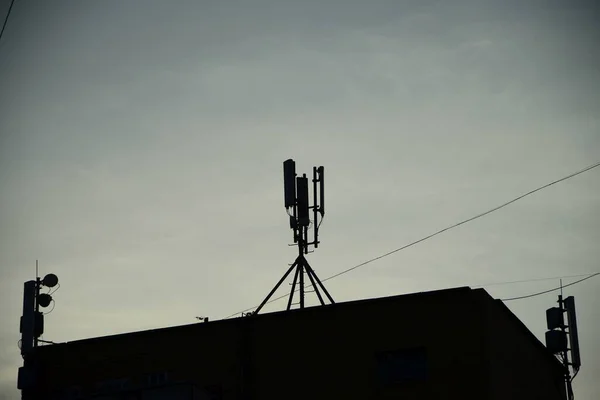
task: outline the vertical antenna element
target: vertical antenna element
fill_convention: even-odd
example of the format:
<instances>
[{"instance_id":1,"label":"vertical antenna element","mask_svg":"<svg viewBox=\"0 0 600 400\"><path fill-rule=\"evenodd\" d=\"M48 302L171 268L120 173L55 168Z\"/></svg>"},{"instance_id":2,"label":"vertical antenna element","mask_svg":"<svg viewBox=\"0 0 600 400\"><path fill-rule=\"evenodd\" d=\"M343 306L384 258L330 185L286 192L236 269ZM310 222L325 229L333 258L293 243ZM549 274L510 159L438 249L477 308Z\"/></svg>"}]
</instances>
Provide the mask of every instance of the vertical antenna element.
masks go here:
<instances>
[{"instance_id":1,"label":"vertical antenna element","mask_svg":"<svg viewBox=\"0 0 600 400\"><path fill-rule=\"evenodd\" d=\"M309 203L308 180L305 173L303 176L296 178L297 190L298 221L298 225L301 227L306 227L310 224L309 209Z\"/></svg>"},{"instance_id":2,"label":"vertical antenna element","mask_svg":"<svg viewBox=\"0 0 600 400\"><path fill-rule=\"evenodd\" d=\"M295 163L292 159L288 159L283 163L284 171L284 198L285 208L293 207L296 203L296 182Z\"/></svg>"},{"instance_id":3,"label":"vertical antenna element","mask_svg":"<svg viewBox=\"0 0 600 400\"><path fill-rule=\"evenodd\" d=\"M564 303L567 315L569 331L568 330L569 341L571 353L571 361L572 365L575 370L579 370L581 365L580 352L578 338L578 333L576 317L574 297L570 296L564 299Z\"/></svg>"},{"instance_id":4,"label":"vertical antenna element","mask_svg":"<svg viewBox=\"0 0 600 400\"><path fill-rule=\"evenodd\" d=\"M36 303L36 291L37 285L36 281L31 280L24 283L23 312L20 323L21 343L21 354L26 354L34 347L36 310L35 311Z\"/></svg>"},{"instance_id":5,"label":"vertical antenna element","mask_svg":"<svg viewBox=\"0 0 600 400\"><path fill-rule=\"evenodd\" d=\"M562 299L563 295L563 290L562 279L559 280L560 288L560 299Z\"/></svg>"},{"instance_id":6,"label":"vertical antenna element","mask_svg":"<svg viewBox=\"0 0 600 400\"><path fill-rule=\"evenodd\" d=\"M318 210L317 187L318 177L317 172L317 168L313 166L313 181L312 179L313 185L313 231L314 231L313 235L314 239L313 242L315 249L318 248L319 241L318 240L318 229L319 225L317 221L318 219Z\"/></svg>"},{"instance_id":7,"label":"vertical antenna element","mask_svg":"<svg viewBox=\"0 0 600 400\"><path fill-rule=\"evenodd\" d=\"M319 210L321 214L321 216L324 216L325 209L324 204L324 198L325 200L324 191L324 168L325 167L321 166L317 170L319 175L320 189L320 197L319 202L320 200L320 205Z\"/></svg>"}]
</instances>

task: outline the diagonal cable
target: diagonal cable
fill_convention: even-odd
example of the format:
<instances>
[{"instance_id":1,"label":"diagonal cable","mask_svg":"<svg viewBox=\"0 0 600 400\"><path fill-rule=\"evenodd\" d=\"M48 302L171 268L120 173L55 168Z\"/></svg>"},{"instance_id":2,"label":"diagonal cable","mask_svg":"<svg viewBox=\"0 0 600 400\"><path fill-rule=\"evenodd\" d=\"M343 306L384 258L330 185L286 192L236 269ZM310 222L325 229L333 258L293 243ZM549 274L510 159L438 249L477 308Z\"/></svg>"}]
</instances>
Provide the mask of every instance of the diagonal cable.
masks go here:
<instances>
[{"instance_id":1,"label":"diagonal cable","mask_svg":"<svg viewBox=\"0 0 600 400\"><path fill-rule=\"evenodd\" d=\"M350 272L354 270L408 248L455 228L485 216L501 209L524 198L558 183L562 182L600 166L600 162L597 162L592 165L546 184L523 194L497 206L491 209L437 231L420 239L414 241L398 248L363 262L352 267L337 273L322 280L324 282L335 278ZM225 319L256 308L253 307L232 314ZM286 297L288 294L272 299L265 304L268 304Z\"/></svg>"}]
</instances>

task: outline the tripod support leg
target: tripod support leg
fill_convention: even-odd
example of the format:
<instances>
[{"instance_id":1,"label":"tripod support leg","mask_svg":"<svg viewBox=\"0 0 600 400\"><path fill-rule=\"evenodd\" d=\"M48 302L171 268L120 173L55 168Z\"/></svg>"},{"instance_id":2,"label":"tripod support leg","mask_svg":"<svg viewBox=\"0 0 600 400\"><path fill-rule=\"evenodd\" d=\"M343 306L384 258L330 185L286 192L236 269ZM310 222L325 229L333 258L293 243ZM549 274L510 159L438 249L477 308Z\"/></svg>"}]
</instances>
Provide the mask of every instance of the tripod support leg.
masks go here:
<instances>
[{"instance_id":1,"label":"tripod support leg","mask_svg":"<svg viewBox=\"0 0 600 400\"><path fill-rule=\"evenodd\" d=\"M296 284L298 277L300 269L297 266L296 271L294 277L288 301L287 310L290 310L291 308L292 303L294 294L295 292Z\"/></svg>"},{"instance_id":2,"label":"tripod support leg","mask_svg":"<svg viewBox=\"0 0 600 400\"><path fill-rule=\"evenodd\" d=\"M312 268L304 258L304 265L307 270L308 274L313 276L316 281L316 282L321 288L331 303L331 304L335 304L335 302L316 274ZM315 288L317 287L316 285Z\"/></svg>"},{"instance_id":3,"label":"tripod support leg","mask_svg":"<svg viewBox=\"0 0 600 400\"><path fill-rule=\"evenodd\" d=\"M324 301L319 290L319 288L315 281L313 277L314 271L309 267L307 267L307 274L310 281L314 289L316 294L319 299L321 305L325 305Z\"/></svg>"},{"instance_id":4,"label":"tripod support leg","mask_svg":"<svg viewBox=\"0 0 600 400\"><path fill-rule=\"evenodd\" d=\"M254 312L254 314L257 314L268 301L282 283L288 276L294 268L296 268L298 264L298 260L296 260L290 267L284 275L277 284L263 301Z\"/></svg>"}]
</instances>

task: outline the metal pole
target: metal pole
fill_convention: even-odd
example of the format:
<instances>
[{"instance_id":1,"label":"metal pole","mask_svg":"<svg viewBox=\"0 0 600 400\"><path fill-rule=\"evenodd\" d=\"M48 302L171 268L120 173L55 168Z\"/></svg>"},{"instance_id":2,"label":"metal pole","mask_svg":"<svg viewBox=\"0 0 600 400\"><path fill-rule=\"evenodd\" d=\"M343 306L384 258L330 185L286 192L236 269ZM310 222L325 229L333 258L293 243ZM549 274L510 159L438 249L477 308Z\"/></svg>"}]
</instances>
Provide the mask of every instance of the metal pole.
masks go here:
<instances>
[{"instance_id":1,"label":"metal pole","mask_svg":"<svg viewBox=\"0 0 600 400\"><path fill-rule=\"evenodd\" d=\"M313 221L314 235L314 245L315 249L318 248L318 227L317 220L318 216L317 197L317 167L313 167L313 213L314 217Z\"/></svg>"},{"instance_id":2,"label":"metal pole","mask_svg":"<svg viewBox=\"0 0 600 400\"><path fill-rule=\"evenodd\" d=\"M300 296L300 309L304 309L304 298L305 294L304 285L304 265L305 261L304 257L302 257L298 264L299 264L298 270L299 272L299 276Z\"/></svg>"},{"instance_id":3,"label":"metal pole","mask_svg":"<svg viewBox=\"0 0 600 400\"><path fill-rule=\"evenodd\" d=\"M38 330L38 327L36 326L36 322L39 321L38 316L37 318L39 311L39 305L38 300L40 292L41 281L39 277L36 276L35 293L35 312L33 320L34 332L34 344L34 348L38 347L38 338L37 334L35 334Z\"/></svg>"},{"instance_id":4,"label":"metal pole","mask_svg":"<svg viewBox=\"0 0 600 400\"><path fill-rule=\"evenodd\" d=\"M573 400L573 397L571 381L569 368L568 353L568 349L563 352L564 377L565 381L567 394L567 400ZM560 309L564 312L564 303L562 293L562 279L561 282L561 295L558 296L558 301ZM564 324L561 327L562 332L566 335L566 328Z\"/></svg>"},{"instance_id":5,"label":"metal pole","mask_svg":"<svg viewBox=\"0 0 600 400\"><path fill-rule=\"evenodd\" d=\"M305 260L304 256L305 248L307 242L307 238L306 233L307 228L300 226L299 229L300 237L298 245L299 250L299 254L297 259L299 278L299 287L300 309L304 308L305 289L304 286L304 268Z\"/></svg>"},{"instance_id":6,"label":"metal pole","mask_svg":"<svg viewBox=\"0 0 600 400\"><path fill-rule=\"evenodd\" d=\"M36 269L35 292L34 300L35 306L35 311L33 321L34 333L33 344L33 348L38 347L38 338L35 332L37 331L36 322L38 320L37 316L39 311L38 297L39 299L41 281L39 277L39 266L37 258L36 260Z\"/></svg>"},{"instance_id":7,"label":"metal pole","mask_svg":"<svg viewBox=\"0 0 600 400\"><path fill-rule=\"evenodd\" d=\"M293 227L294 243L297 243L299 239L298 233L299 229L298 223L297 212L297 200L296 202L292 208L293 208Z\"/></svg>"}]
</instances>

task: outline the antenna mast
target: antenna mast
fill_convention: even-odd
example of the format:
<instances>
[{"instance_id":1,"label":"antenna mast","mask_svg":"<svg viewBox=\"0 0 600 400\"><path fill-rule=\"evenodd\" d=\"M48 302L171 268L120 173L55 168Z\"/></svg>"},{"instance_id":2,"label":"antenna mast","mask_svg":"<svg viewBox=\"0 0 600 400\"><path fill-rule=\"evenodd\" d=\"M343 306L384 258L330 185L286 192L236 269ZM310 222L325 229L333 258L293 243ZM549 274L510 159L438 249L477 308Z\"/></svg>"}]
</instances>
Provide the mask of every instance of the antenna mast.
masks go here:
<instances>
[{"instance_id":1,"label":"antenna mast","mask_svg":"<svg viewBox=\"0 0 600 400\"><path fill-rule=\"evenodd\" d=\"M581 358L579 344L576 314L574 296L563 298L563 287L561 278L560 283L561 294L558 297L558 307L554 307L546 310L547 330L545 334L546 346L554 355L560 356L559 360L563 366L564 376L566 388L567 399L571 400L574 398L572 386L572 380L579 371L581 364ZM565 312L567 316L566 324L564 317ZM574 374L571 376L570 367Z\"/></svg>"},{"instance_id":2,"label":"antenna mast","mask_svg":"<svg viewBox=\"0 0 600 400\"><path fill-rule=\"evenodd\" d=\"M23 398L35 397L36 381L36 372L35 361L33 356L40 343L47 343L54 344L54 342L43 340L38 338L44 333L44 313L40 312L40 307L46 308L54 301L51 294L58 290L58 286L52 293L40 293L41 287L52 288L58 285L58 278L54 273L47 274L43 279L38 276L39 269L38 260L36 260L36 276L35 280L30 280L24 283L23 310L23 314L20 320L20 328L21 338L19 342L19 346L24 360L24 366L19 368L17 384L17 388L23 391Z\"/></svg>"},{"instance_id":3,"label":"antenna mast","mask_svg":"<svg viewBox=\"0 0 600 400\"><path fill-rule=\"evenodd\" d=\"M38 338L44 333L44 313L40 312L40 307L47 308L54 300L50 293L41 293L41 287L53 288L58 285L58 277L51 273L46 275L43 279L38 276L39 266L38 260L36 260L36 276L35 280L31 280L24 283L23 314L20 321L20 328L21 338L20 342L21 354L25 357L42 342L43 343L48 342Z\"/></svg>"},{"instance_id":4,"label":"antenna mast","mask_svg":"<svg viewBox=\"0 0 600 400\"><path fill-rule=\"evenodd\" d=\"M308 277L321 305L325 305L321 290L332 304L336 303L331 296L304 256L309 253L309 246L314 246L315 250L320 243L318 235L319 226L324 216L324 166L313 167L313 206L309 205L308 179L306 175L296 176L295 163L291 158L283 162L284 178L284 204L290 220L290 227L293 231L294 245L298 245L298 255L294 262L273 289L258 307L253 314L257 314L268 301L293 270L295 271L287 306L287 311L291 308L297 284L299 288L299 308L304 308L305 302L304 274ZM313 230L313 240L309 241L309 230L311 226L310 213L311 208L313 216L312 226Z\"/></svg>"}]
</instances>

